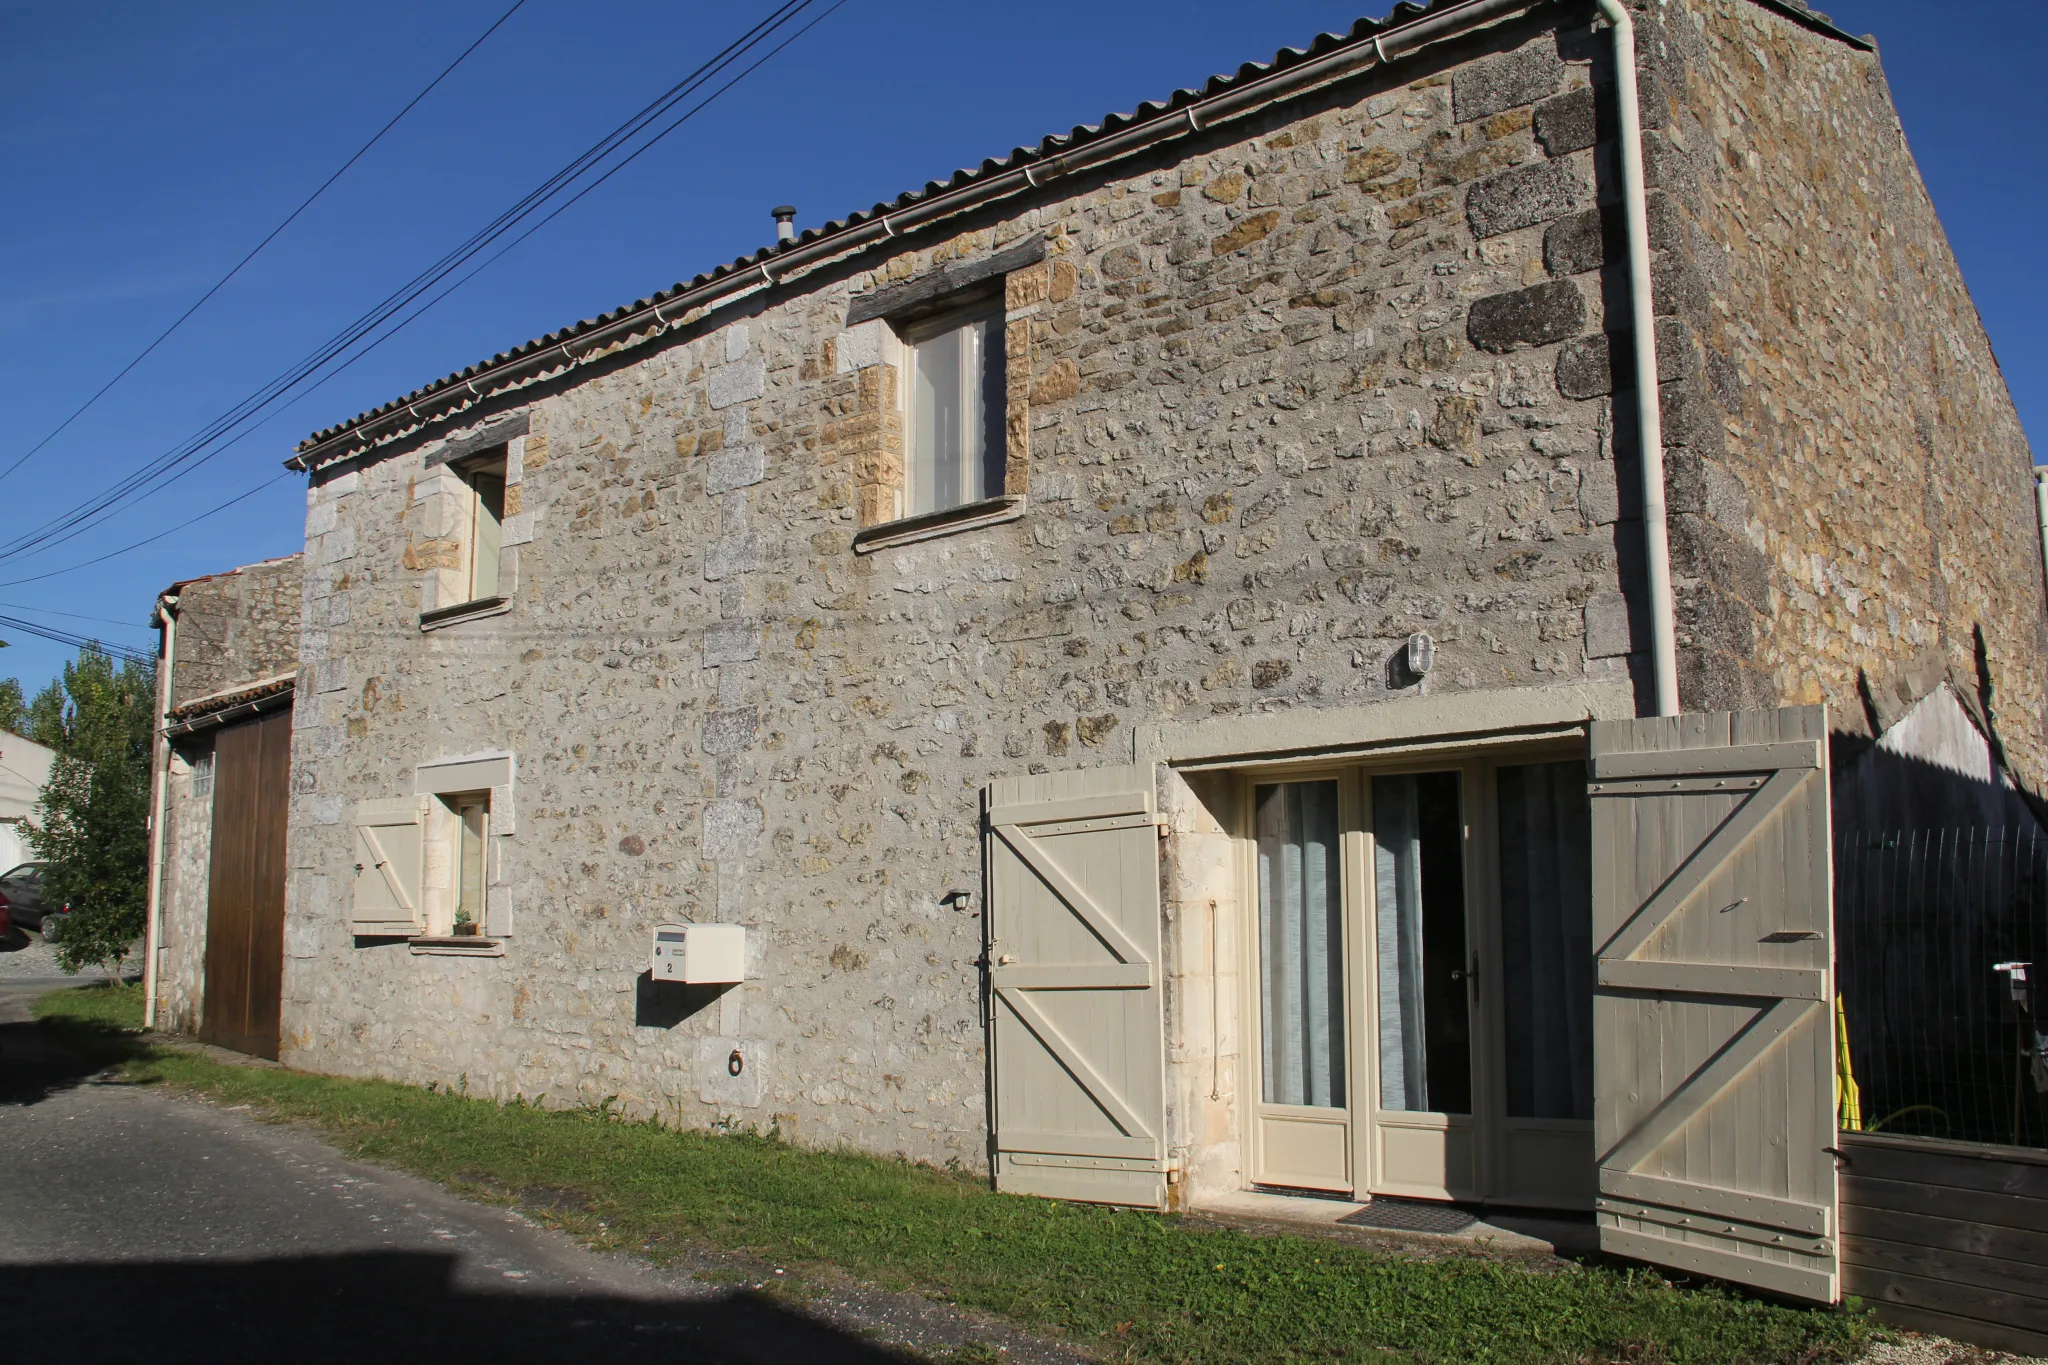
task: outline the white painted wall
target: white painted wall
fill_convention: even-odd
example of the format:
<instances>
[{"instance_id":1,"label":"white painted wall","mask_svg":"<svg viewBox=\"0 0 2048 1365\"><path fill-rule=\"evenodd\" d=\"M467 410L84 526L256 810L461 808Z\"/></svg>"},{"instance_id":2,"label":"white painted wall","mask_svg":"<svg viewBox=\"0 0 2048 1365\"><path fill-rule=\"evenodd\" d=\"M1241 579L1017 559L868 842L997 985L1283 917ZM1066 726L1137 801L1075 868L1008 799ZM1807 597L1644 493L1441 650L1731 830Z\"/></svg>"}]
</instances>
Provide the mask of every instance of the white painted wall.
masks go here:
<instances>
[{"instance_id":1,"label":"white painted wall","mask_svg":"<svg viewBox=\"0 0 2048 1365\"><path fill-rule=\"evenodd\" d=\"M0 873L32 857L21 834L21 823L31 816L46 784L56 755L54 751L7 731L0 731Z\"/></svg>"}]
</instances>

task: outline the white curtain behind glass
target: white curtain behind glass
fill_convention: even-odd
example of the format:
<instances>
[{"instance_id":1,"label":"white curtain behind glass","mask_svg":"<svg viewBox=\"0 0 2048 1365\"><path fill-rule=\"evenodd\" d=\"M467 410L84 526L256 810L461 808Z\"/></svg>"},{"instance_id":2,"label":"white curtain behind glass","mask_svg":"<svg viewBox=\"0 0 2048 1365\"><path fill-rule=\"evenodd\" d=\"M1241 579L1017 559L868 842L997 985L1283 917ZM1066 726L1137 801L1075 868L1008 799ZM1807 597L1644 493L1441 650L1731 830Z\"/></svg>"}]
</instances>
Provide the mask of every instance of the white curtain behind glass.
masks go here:
<instances>
[{"instance_id":1,"label":"white curtain behind glass","mask_svg":"<svg viewBox=\"0 0 2048 1365\"><path fill-rule=\"evenodd\" d=\"M1590 939L1590 811L1584 763L1574 762L1504 766L1498 772L1508 1111L1515 1118L1592 1119L1592 1018L1593 954Z\"/></svg>"},{"instance_id":2,"label":"white curtain behind glass","mask_svg":"<svg viewBox=\"0 0 2048 1365\"><path fill-rule=\"evenodd\" d=\"M1375 918L1381 1108L1412 1113L1428 1110L1425 1024L1423 1012L1423 951L1420 818L1417 779L1413 774L1372 779L1374 840Z\"/></svg>"},{"instance_id":3,"label":"white curtain behind glass","mask_svg":"<svg viewBox=\"0 0 2048 1365\"><path fill-rule=\"evenodd\" d=\"M1256 790L1264 1102L1340 1108L1345 1104L1341 922L1336 781L1261 785Z\"/></svg>"},{"instance_id":4,"label":"white curtain behind glass","mask_svg":"<svg viewBox=\"0 0 2048 1365\"><path fill-rule=\"evenodd\" d=\"M915 515L983 499L984 381L984 334L989 327L985 320L977 320L915 343L913 376L909 514Z\"/></svg>"}]
</instances>

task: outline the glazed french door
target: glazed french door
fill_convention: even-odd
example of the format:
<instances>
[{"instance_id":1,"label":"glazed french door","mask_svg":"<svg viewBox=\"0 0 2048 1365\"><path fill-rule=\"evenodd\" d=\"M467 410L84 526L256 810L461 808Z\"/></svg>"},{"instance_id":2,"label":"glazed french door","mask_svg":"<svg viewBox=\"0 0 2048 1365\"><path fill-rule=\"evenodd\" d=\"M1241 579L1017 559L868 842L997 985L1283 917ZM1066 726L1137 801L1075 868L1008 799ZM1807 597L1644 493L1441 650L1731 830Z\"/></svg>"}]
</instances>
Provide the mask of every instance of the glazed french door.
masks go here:
<instances>
[{"instance_id":1,"label":"glazed french door","mask_svg":"<svg viewBox=\"0 0 2048 1365\"><path fill-rule=\"evenodd\" d=\"M1253 1109L1254 1178L1259 1184L1346 1193L1356 1188L1352 1118L1356 1048L1351 1037L1356 1005L1349 963L1357 896L1346 866L1356 861L1357 823L1348 775L1333 774L1251 785L1253 952L1256 974L1257 1095Z\"/></svg>"},{"instance_id":2,"label":"glazed french door","mask_svg":"<svg viewBox=\"0 0 2048 1365\"><path fill-rule=\"evenodd\" d=\"M1540 752L1411 767L1365 767L1250 785L1256 1068L1252 1145L1254 1182L1295 1188L1558 1207L1589 1207L1593 1191L1590 834L1584 760L1572 753Z\"/></svg>"}]
</instances>

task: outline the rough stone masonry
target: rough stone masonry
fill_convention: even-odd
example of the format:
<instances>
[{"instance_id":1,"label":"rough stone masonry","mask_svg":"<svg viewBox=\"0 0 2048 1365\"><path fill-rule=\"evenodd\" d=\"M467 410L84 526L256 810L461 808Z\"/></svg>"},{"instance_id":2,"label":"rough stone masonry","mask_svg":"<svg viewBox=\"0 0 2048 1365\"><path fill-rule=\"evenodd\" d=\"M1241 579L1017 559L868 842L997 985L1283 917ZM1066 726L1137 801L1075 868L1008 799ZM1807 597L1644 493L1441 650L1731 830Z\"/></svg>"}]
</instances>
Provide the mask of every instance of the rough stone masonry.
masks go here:
<instances>
[{"instance_id":1,"label":"rough stone masonry","mask_svg":"<svg viewBox=\"0 0 2048 1365\"><path fill-rule=\"evenodd\" d=\"M801 1139L981 1167L987 1139L974 903L946 893L979 885L978 790L999 775L1130 761L1139 724L1375 703L1415 691L1396 658L1412 631L1436 638L1435 693L1647 680L1610 61L1589 3L1556 4L1264 112L825 265L312 474L294 760L283 1057L294 1066L448 1084L556 1105L605 1100L679 1125L777 1125ZM1752 0L1665 0L1640 18L1685 704L1692 708L1826 702L1846 734L1868 727L1862 696L1933 649L1979 684L2005 753L2025 781L2043 778L2043 599L2027 484L2030 456L1989 347L1901 135L1876 57ZM998 279L1008 363L1005 497L982 523L918 540L886 535L901 477L900 380L885 315L859 320L864 298ZM408 796L423 761L510 753L517 773L493 812L495 957L437 955L350 936L351 814L359 801ZM503 608L423 631L458 536L447 454L517 429L507 443ZM640 979L652 923L686 918L749 925L750 982L676 1019L651 1011Z\"/></svg>"}]
</instances>

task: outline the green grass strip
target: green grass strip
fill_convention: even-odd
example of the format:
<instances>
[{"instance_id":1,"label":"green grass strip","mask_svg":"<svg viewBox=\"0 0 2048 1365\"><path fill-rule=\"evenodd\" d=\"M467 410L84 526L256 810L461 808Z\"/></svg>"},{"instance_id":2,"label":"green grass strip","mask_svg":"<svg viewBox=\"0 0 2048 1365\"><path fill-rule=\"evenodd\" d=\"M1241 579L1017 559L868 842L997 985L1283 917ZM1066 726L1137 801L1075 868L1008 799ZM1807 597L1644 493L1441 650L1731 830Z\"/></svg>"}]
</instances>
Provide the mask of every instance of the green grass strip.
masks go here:
<instances>
[{"instance_id":1,"label":"green grass strip","mask_svg":"<svg viewBox=\"0 0 2048 1365\"><path fill-rule=\"evenodd\" d=\"M71 1045L126 1064L133 1080L181 1087L315 1129L349 1156L402 1169L487 1199L510 1200L526 1189L558 1190L550 1218L591 1241L661 1257L705 1245L797 1266L829 1266L885 1288L911 1289L1073 1340L1114 1360L1196 1363L1314 1361L1729 1363L1808 1365L1855 1359L1880 1330L1860 1312L1792 1309L1713 1287L1678 1287L1646 1269L1522 1264L1475 1254L1416 1259L1298 1235L1257 1236L1188 1226L1176 1217L993 1194L983 1180L853 1152L804 1150L766 1137L681 1131L589 1112L505 1105L402 1085L219 1063L193 1052L142 1045L134 1036L141 1003L133 987L57 991L35 1009Z\"/></svg>"}]
</instances>

